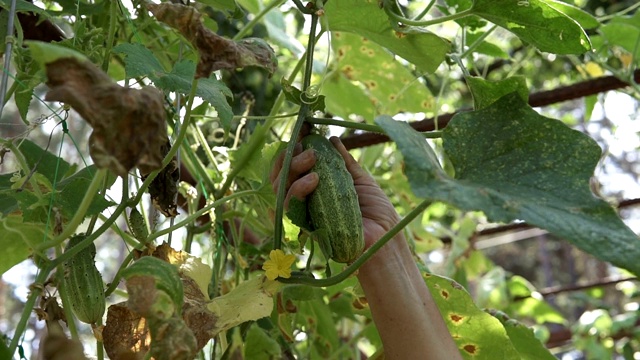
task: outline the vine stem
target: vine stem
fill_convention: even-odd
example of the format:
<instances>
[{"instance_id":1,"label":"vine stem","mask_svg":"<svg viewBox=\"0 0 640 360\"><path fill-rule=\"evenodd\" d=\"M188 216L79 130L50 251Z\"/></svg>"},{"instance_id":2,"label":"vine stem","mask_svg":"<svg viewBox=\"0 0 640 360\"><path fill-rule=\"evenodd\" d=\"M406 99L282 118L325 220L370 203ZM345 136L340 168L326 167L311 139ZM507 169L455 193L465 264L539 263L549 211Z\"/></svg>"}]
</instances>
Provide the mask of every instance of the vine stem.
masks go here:
<instances>
[{"instance_id":1,"label":"vine stem","mask_svg":"<svg viewBox=\"0 0 640 360\"><path fill-rule=\"evenodd\" d=\"M82 201L73 217L64 228L64 230L57 236L51 240L42 243L37 246L37 251L43 251L54 246L58 245L71 236L76 230L80 224L84 221L85 215L90 205L94 201L95 196L102 184L102 182L107 173L107 169L101 169L96 172L84 196Z\"/></svg>"},{"instance_id":2,"label":"vine stem","mask_svg":"<svg viewBox=\"0 0 640 360\"><path fill-rule=\"evenodd\" d=\"M278 281L288 284L301 284L318 287L324 287L334 285L343 281L350 276L376 253L381 248L398 233L426 209L432 202L432 200L427 199L422 202L402 219L374 244L368 249L357 259L342 272L334 276L323 279L317 279L311 278L305 275L292 276L291 278L277 278Z\"/></svg>"},{"instance_id":3,"label":"vine stem","mask_svg":"<svg viewBox=\"0 0 640 360\"><path fill-rule=\"evenodd\" d=\"M214 198L220 198L230 187L235 178L249 161L257 150L262 148L268 133L273 126L277 113L284 102L285 98L284 92L281 89L280 93L276 99L272 108L263 126L259 127L252 133L250 141L244 146L247 146L247 150L238 160L236 164L227 177L221 189L214 194ZM297 63L287 80L288 82L292 82L300 70L304 62L304 58L301 58Z\"/></svg>"},{"instance_id":4,"label":"vine stem","mask_svg":"<svg viewBox=\"0 0 640 360\"><path fill-rule=\"evenodd\" d=\"M283 224L282 220L284 213L284 201L286 190L287 175L280 177L276 201L276 208L274 228L274 249L280 249L283 236ZM290 140L285 153L281 174L288 174L293 153L300 131L309 111L309 105L304 101L300 107L297 119L291 134ZM318 16L314 14L311 17L311 23L306 55L305 66L305 71L303 81L302 91L305 92L310 84L312 71L314 50L316 39L316 31L318 20Z\"/></svg>"},{"instance_id":5,"label":"vine stem","mask_svg":"<svg viewBox=\"0 0 640 360\"><path fill-rule=\"evenodd\" d=\"M255 195L259 194L260 190L246 190L240 192L234 193L230 195L215 201L200 209L181 221L167 228L149 235L146 240L148 242L153 240L161 236L169 233L177 229L189 224L199 217L203 215L209 211L233 199L250 195Z\"/></svg>"},{"instance_id":6,"label":"vine stem","mask_svg":"<svg viewBox=\"0 0 640 360\"><path fill-rule=\"evenodd\" d=\"M31 170L28 164L24 155L17 146L16 147L12 140L7 140L0 138L0 143L12 152L16 161L24 173L24 175L28 177L28 180L31 185L34 192L39 197L37 198L42 198L43 195L38 184L36 179L32 176L29 176ZM21 186L25 186L22 183Z\"/></svg>"},{"instance_id":7,"label":"vine stem","mask_svg":"<svg viewBox=\"0 0 640 360\"><path fill-rule=\"evenodd\" d=\"M270 3L257 14L242 28L239 31L232 39L234 41L238 40L242 38L271 10L276 7L283 3L283 0L275 0Z\"/></svg>"},{"instance_id":8,"label":"vine stem","mask_svg":"<svg viewBox=\"0 0 640 360\"><path fill-rule=\"evenodd\" d=\"M12 358L16 350L22 334L25 332L28 320L35 305L36 300L40 295L43 289L43 285L50 271L41 271L36 277L33 285L37 284L38 286L30 286L30 292L24 307L19 321L15 329L13 336L9 345L9 350L8 352Z\"/></svg>"},{"instance_id":9,"label":"vine stem","mask_svg":"<svg viewBox=\"0 0 640 360\"><path fill-rule=\"evenodd\" d=\"M8 16L7 27L7 35L5 39L4 65L1 84L0 85L0 117L2 114L4 109L5 99L8 81L9 74L9 70L11 63L12 46L15 40L14 35L14 22L16 11L16 0L11 0Z\"/></svg>"},{"instance_id":10,"label":"vine stem","mask_svg":"<svg viewBox=\"0 0 640 360\"><path fill-rule=\"evenodd\" d=\"M180 127L178 135L173 145L163 160L161 169L167 166L172 159L177 153L186 136L188 127L191 121L191 114L194 100L198 84L198 79L194 78L191 85L191 90L189 94L187 106L184 120ZM139 203L145 191L161 170L155 170L149 174L140 187L135 197L132 201L133 205Z\"/></svg>"},{"instance_id":11,"label":"vine stem","mask_svg":"<svg viewBox=\"0 0 640 360\"><path fill-rule=\"evenodd\" d=\"M115 35L115 31L117 19L118 0L111 0L110 9L110 17L108 33L106 45L105 53L102 66L102 70L106 72L108 71L110 57L113 46Z\"/></svg>"}]
</instances>

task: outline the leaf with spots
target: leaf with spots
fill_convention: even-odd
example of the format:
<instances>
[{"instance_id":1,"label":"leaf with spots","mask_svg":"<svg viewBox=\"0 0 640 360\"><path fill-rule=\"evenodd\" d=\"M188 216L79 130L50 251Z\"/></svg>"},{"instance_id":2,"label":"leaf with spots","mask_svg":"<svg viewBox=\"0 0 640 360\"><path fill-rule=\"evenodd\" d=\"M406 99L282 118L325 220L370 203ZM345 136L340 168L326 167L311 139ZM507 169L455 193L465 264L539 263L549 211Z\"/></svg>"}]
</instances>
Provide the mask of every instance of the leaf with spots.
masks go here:
<instances>
[{"instance_id":1,"label":"leaf with spots","mask_svg":"<svg viewBox=\"0 0 640 360\"><path fill-rule=\"evenodd\" d=\"M519 359L518 354L500 321L478 308L467 291L455 281L442 277L430 274L424 274L425 281L446 323L448 328L462 355L466 359Z\"/></svg>"},{"instance_id":2,"label":"leaf with spots","mask_svg":"<svg viewBox=\"0 0 640 360\"><path fill-rule=\"evenodd\" d=\"M525 78L520 76L516 76L503 79L499 81L489 81L479 77L466 76L465 79L474 99L474 109L479 110L485 108L505 95L516 91L524 101L528 101L529 94Z\"/></svg>"},{"instance_id":3,"label":"leaf with spots","mask_svg":"<svg viewBox=\"0 0 640 360\"><path fill-rule=\"evenodd\" d=\"M489 313L499 320L503 325L512 343L517 350L522 360L551 360L556 359L542 343L535 336L532 329L531 329L514 319L509 318L505 313L495 310L490 310Z\"/></svg>"},{"instance_id":4,"label":"leaf with spots","mask_svg":"<svg viewBox=\"0 0 640 360\"><path fill-rule=\"evenodd\" d=\"M322 88L322 93L326 96L325 103L328 111L344 119L349 119L350 115L357 115L365 119L373 119L376 113L376 108L372 100L363 88L352 82L338 72L334 72L325 79Z\"/></svg>"},{"instance_id":5,"label":"leaf with spots","mask_svg":"<svg viewBox=\"0 0 640 360\"><path fill-rule=\"evenodd\" d=\"M581 26L575 21L553 5L551 1L541 0L475 0L471 9L471 13L482 17L510 31L526 42L530 43L542 51L560 54L581 54L591 49L590 40Z\"/></svg>"},{"instance_id":6,"label":"leaf with spots","mask_svg":"<svg viewBox=\"0 0 640 360\"><path fill-rule=\"evenodd\" d=\"M640 238L626 226L608 203L594 196L590 190L589 181L600 158L601 149L592 139L578 131L572 130L559 121L541 116L526 104L519 95L512 93L481 110L457 114L443 131L443 147L455 170L455 179L448 176L439 165L435 154L422 135L416 132L405 123L397 122L389 117L378 117L377 122L397 144L404 157L406 173L414 193L420 197L446 202L466 211L482 210L492 222L508 222L519 219L549 231L604 261L640 274Z\"/></svg>"},{"instance_id":7,"label":"leaf with spots","mask_svg":"<svg viewBox=\"0 0 640 360\"><path fill-rule=\"evenodd\" d=\"M327 21L327 26L330 31L350 32L366 38L385 48L415 65L419 71L432 72L445 60L446 54L450 51L451 47L449 42L426 30L418 28L406 27L403 33L396 32L384 10L380 8L378 1L341 0L327 2L325 6L325 17Z\"/></svg>"},{"instance_id":8,"label":"leaf with spots","mask_svg":"<svg viewBox=\"0 0 640 360\"><path fill-rule=\"evenodd\" d=\"M344 32L334 32L332 43L338 59L337 68L340 75L347 82L352 82L360 85L376 112L394 114L402 112L425 112L431 110L435 101L427 87L421 82L404 66L382 47L362 37ZM333 99L334 102L351 102L351 97L345 97L341 99Z\"/></svg>"}]
</instances>

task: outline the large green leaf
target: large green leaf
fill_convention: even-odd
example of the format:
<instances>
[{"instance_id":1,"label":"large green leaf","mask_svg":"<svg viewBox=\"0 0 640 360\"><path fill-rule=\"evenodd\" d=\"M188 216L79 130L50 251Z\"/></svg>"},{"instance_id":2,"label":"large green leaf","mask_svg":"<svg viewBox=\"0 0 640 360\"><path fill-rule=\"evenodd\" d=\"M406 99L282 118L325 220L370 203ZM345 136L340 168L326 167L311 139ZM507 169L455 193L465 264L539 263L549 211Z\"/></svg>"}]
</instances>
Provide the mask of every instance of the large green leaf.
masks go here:
<instances>
[{"instance_id":1,"label":"large green leaf","mask_svg":"<svg viewBox=\"0 0 640 360\"><path fill-rule=\"evenodd\" d=\"M276 359L282 352L278 343L275 339L256 324L254 323L250 328L246 336L244 351L245 358L250 359L263 360Z\"/></svg>"},{"instance_id":2,"label":"large green leaf","mask_svg":"<svg viewBox=\"0 0 640 360\"><path fill-rule=\"evenodd\" d=\"M450 178L441 168L433 151L420 135L404 123L397 122L388 117L380 117L377 121L397 144L404 157L406 174L414 192L418 196L450 203L464 210L483 210L491 221L507 222L519 219L548 230L601 259L640 275L640 240L622 221L611 206L591 193L589 180L602 152L597 144L587 136L569 128L560 121L541 116L532 109L516 94L511 93L483 110L457 114L443 132L443 146L455 169L455 179Z\"/></svg>"},{"instance_id":3,"label":"large green leaf","mask_svg":"<svg viewBox=\"0 0 640 360\"><path fill-rule=\"evenodd\" d=\"M339 72L334 72L325 79L322 88L322 94L326 96L325 103L328 111L345 119L349 119L349 116L354 114L362 117L368 121L372 121L376 113L376 109L370 98L362 88L353 83Z\"/></svg>"},{"instance_id":4,"label":"large green leaf","mask_svg":"<svg viewBox=\"0 0 640 360\"><path fill-rule=\"evenodd\" d=\"M520 76L509 77L495 82L486 80L479 77L466 76L465 80L472 94L474 102L474 109L478 110L485 108L509 93L517 92L524 101L528 101L529 94L525 78Z\"/></svg>"},{"instance_id":5,"label":"large green leaf","mask_svg":"<svg viewBox=\"0 0 640 360\"><path fill-rule=\"evenodd\" d=\"M450 45L447 41L432 33L422 29L406 28L406 32L400 33L396 32L384 11L380 8L377 1L345 0L327 2L325 9L325 16L330 31L341 31L354 33L373 41L415 65L420 71L433 72L445 58L450 49Z\"/></svg>"},{"instance_id":6,"label":"large green leaf","mask_svg":"<svg viewBox=\"0 0 640 360\"><path fill-rule=\"evenodd\" d=\"M141 44L136 44L124 43L114 47L113 52L125 54L125 70L129 78L133 77L146 76L154 82L156 86L164 90L169 91L181 92L186 94L190 92L196 69L195 63L188 61L183 61L176 63L171 71L167 72L152 52ZM233 97L230 89L212 75L210 78L201 78L198 82L196 93L197 96L210 103L216 110L225 130L229 129L233 114L231 107L227 101L227 97Z\"/></svg>"},{"instance_id":7,"label":"large green leaf","mask_svg":"<svg viewBox=\"0 0 640 360\"><path fill-rule=\"evenodd\" d=\"M40 223L33 223L23 222L21 216L16 216L12 215L0 219L0 246L2 249L2 261L0 261L0 275L4 273L12 267L26 259L30 254L33 245L48 239L45 235L45 225Z\"/></svg>"},{"instance_id":8,"label":"large green leaf","mask_svg":"<svg viewBox=\"0 0 640 360\"><path fill-rule=\"evenodd\" d=\"M640 37L640 12L636 12L633 17L625 16L616 16L609 22L603 26L600 30L609 45L618 46L622 48L634 56L635 62L638 63L640 55L640 46L638 46L638 40Z\"/></svg>"},{"instance_id":9,"label":"large green leaf","mask_svg":"<svg viewBox=\"0 0 640 360\"><path fill-rule=\"evenodd\" d=\"M402 112L426 112L432 109L434 102L433 97L427 87L414 76L408 69L395 59L393 55L380 46L363 37L343 32L334 32L332 38L338 61L337 66L340 73L347 79L361 84L365 93L370 99L369 103L374 104L379 113L395 114ZM351 102L351 97L347 96L333 101Z\"/></svg>"},{"instance_id":10,"label":"large green leaf","mask_svg":"<svg viewBox=\"0 0 640 360\"><path fill-rule=\"evenodd\" d=\"M424 274L425 281L455 342L460 350L461 355L466 359L519 359L518 353L512 344L503 326L497 319L478 308L464 288L452 280L430 274Z\"/></svg>"},{"instance_id":11,"label":"large green leaf","mask_svg":"<svg viewBox=\"0 0 640 360\"><path fill-rule=\"evenodd\" d=\"M28 166L33 172L34 170L43 175L53 184L62 179L71 166L68 162L61 158L42 148L28 139L23 139L18 147L24 156Z\"/></svg>"},{"instance_id":12,"label":"large green leaf","mask_svg":"<svg viewBox=\"0 0 640 360\"><path fill-rule=\"evenodd\" d=\"M543 0L524 0L520 1L510 0L476 0L471 9L473 14L480 16L514 33L521 39L532 44L542 51L560 54L581 54L591 49L590 40L580 25L561 11L547 1Z\"/></svg>"},{"instance_id":13,"label":"large green leaf","mask_svg":"<svg viewBox=\"0 0 640 360\"><path fill-rule=\"evenodd\" d=\"M504 313L497 311L490 311L490 313L498 319L503 325L512 343L515 347L520 355L519 359L526 360L551 360L556 359L542 343L535 336L531 329L515 320L510 318Z\"/></svg>"}]
</instances>

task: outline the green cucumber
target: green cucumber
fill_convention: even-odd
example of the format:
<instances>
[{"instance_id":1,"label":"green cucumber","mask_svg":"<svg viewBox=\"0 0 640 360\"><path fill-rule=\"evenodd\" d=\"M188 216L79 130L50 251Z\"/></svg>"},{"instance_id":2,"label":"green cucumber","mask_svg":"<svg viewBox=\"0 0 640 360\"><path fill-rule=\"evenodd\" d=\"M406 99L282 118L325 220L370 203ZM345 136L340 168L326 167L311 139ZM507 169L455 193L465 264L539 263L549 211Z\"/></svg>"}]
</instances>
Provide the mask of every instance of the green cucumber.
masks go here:
<instances>
[{"instance_id":1,"label":"green cucumber","mask_svg":"<svg viewBox=\"0 0 640 360\"><path fill-rule=\"evenodd\" d=\"M319 184L312 194L307 198L307 207L313 229L321 237L325 247L330 246L330 257L335 261L341 263L350 263L362 254L365 245L363 236L362 219L358 198L351 175L348 171L341 155L329 140L319 134L312 134L303 138L301 142L304 149L314 149L316 157L316 163L311 171L317 173L319 177Z\"/></svg>"},{"instance_id":2,"label":"green cucumber","mask_svg":"<svg viewBox=\"0 0 640 360\"><path fill-rule=\"evenodd\" d=\"M105 311L106 305L104 287L102 277L95 265L96 246L92 243L63 263L64 272L64 287L68 294L72 309L77 318L84 323L93 324L100 321ZM76 235L70 239L65 249L65 252L75 246L87 237L84 235Z\"/></svg>"}]
</instances>

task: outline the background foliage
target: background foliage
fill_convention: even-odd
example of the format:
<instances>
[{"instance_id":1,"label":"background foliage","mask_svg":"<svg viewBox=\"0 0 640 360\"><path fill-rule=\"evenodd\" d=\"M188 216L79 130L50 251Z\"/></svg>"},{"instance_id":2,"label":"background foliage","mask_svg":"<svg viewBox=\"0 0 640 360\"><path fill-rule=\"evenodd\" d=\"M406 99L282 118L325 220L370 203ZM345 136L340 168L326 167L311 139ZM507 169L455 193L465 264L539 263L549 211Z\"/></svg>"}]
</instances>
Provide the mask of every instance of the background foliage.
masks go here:
<instances>
[{"instance_id":1,"label":"background foliage","mask_svg":"<svg viewBox=\"0 0 640 360\"><path fill-rule=\"evenodd\" d=\"M360 287L340 264L330 263L332 279L319 252L308 260L313 242L282 213L282 198L273 193L268 177L273 157L296 137L304 120L338 136L379 183L406 221L405 232L430 289L465 358L543 358L566 355L575 358L634 358L638 352L638 211L638 124L637 115L640 14L634 1L464 0L393 2L334 0L304 6L297 1L203 0L183 6L132 1L15 1L15 32L5 53L0 148L0 244L5 248L0 266L1 357L46 355L81 356L82 348L60 345L80 339L88 355L119 357L117 345L151 333L154 343L140 340L141 358L147 350L154 356L216 358L357 358L382 354L382 346ZM92 326L77 322L62 284L65 241L75 233L86 233L84 246L96 243L96 263L102 275L110 315ZM289 284L261 282L262 267L274 246L299 257L294 267L314 272L319 283L294 277ZM0 1L0 31L6 31L12 9L11 0ZM157 336L160 325L172 330L166 338ZM148 326L138 334L136 324L144 318ZM148 297L159 300L148 308Z\"/></svg>"}]
</instances>

